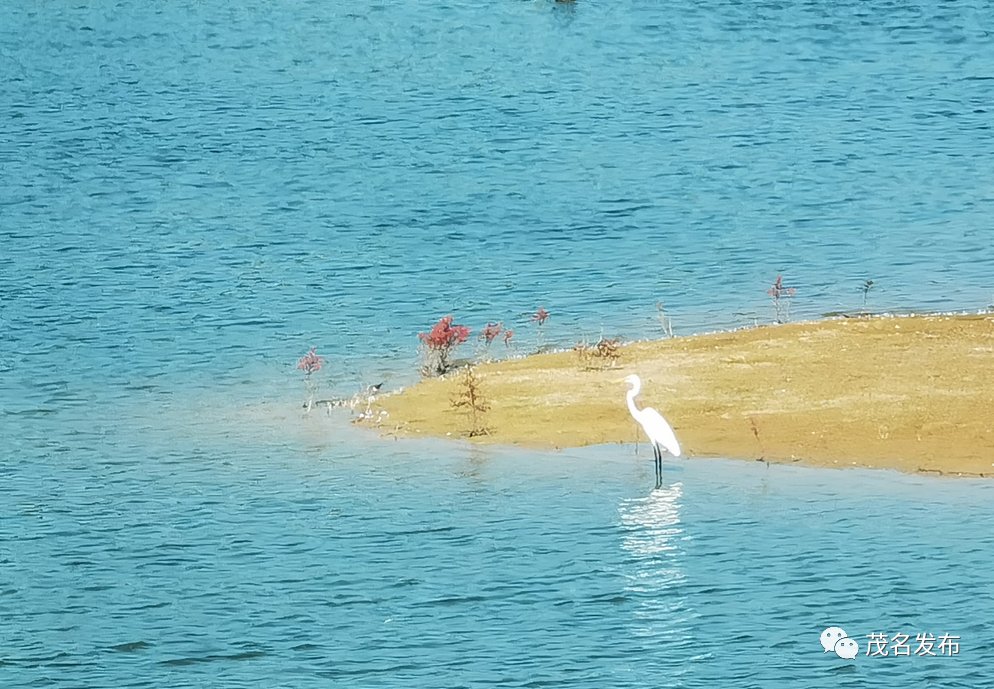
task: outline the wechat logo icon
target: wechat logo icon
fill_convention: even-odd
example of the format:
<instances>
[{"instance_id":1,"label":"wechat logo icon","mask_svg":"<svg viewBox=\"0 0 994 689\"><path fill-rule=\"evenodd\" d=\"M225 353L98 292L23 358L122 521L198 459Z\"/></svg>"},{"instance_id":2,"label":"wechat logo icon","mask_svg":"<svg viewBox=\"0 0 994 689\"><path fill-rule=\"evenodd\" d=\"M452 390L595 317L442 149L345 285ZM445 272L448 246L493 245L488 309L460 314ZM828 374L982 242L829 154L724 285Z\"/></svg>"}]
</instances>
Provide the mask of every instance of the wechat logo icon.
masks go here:
<instances>
[{"instance_id":1,"label":"wechat logo icon","mask_svg":"<svg viewBox=\"0 0 994 689\"><path fill-rule=\"evenodd\" d=\"M821 634L820 641L825 653L826 652L834 651L840 658L854 660L859 652L858 643L853 639L849 638L846 632L841 627L828 627Z\"/></svg>"}]
</instances>

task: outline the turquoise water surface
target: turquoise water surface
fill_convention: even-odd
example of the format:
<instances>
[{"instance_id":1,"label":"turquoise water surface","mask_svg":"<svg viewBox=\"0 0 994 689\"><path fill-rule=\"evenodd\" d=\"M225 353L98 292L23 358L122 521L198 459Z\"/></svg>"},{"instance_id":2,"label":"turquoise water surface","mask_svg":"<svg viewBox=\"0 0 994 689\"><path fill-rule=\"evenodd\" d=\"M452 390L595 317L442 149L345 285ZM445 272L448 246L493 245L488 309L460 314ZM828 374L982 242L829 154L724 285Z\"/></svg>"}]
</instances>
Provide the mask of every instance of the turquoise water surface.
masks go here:
<instances>
[{"instance_id":1,"label":"turquoise water surface","mask_svg":"<svg viewBox=\"0 0 994 689\"><path fill-rule=\"evenodd\" d=\"M494 319L516 328L516 354L534 349L539 339L527 316L541 305L552 313L544 341L565 347L584 336L658 337L656 301L664 301L677 335L772 320L767 288L779 272L796 291L794 318L862 307L861 281L875 280L866 305L873 310L978 310L993 301L994 53L988 4L522 2L348 5L300 0L274 3L11 3L0 26L0 667L2 687L443 687L985 686L992 652L994 537L987 528L994 489L984 482L709 461L668 462L665 488L653 492L650 464L626 445L544 453L381 439L351 428L343 418L300 414L303 386L293 363L312 345L329 360L320 374L321 395L346 395L381 379L388 390L415 381L417 333L448 312L475 329ZM838 657L821 649L819 633L840 625L862 644L871 632L956 634L963 640L955 657Z\"/></svg>"}]
</instances>

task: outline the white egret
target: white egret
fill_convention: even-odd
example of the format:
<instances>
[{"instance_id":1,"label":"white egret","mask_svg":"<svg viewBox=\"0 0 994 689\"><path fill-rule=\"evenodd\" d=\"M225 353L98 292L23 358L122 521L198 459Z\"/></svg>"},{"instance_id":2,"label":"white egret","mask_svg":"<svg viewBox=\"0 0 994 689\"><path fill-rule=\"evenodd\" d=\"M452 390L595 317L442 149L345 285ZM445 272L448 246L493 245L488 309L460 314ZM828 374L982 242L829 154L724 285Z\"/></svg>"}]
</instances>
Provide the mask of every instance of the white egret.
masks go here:
<instances>
[{"instance_id":1,"label":"white egret","mask_svg":"<svg viewBox=\"0 0 994 689\"><path fill-rule=\"evenodd\" d=\"M671 426L659 412L649 406L639 410L635 404L635 398L641 391L641 381L639 376L632 374L623 380L631 386L626 396L629 410L633 418L638 422L645 432L653 448L656 468L656 488L660 487L662 483L662 452L665 451L675 457L680 456L681 450L680 445Z\"/></svg>"}]
</instances>

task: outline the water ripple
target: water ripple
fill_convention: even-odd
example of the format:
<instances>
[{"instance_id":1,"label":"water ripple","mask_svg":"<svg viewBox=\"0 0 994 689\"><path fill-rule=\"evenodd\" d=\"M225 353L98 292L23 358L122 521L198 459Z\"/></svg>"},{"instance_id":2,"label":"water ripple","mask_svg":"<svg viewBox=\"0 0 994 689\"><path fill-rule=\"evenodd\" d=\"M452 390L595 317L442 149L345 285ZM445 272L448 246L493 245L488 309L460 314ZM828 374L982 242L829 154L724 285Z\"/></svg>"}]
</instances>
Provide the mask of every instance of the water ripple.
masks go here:
<instances>
[{"instance_id":1,"label":"water ripple","mask_svg":"<svg viewBox=\"0 0 994 689\"><path fill-rule=\"evenodd\" d=\"M475 328L498 319L517 329L518 354L538 346L529 315L542 305L552 312L544 340L561 346L605 331L633 337L659 333L655 304L662 300L678 334L772 319L765 289L779 271L797 289L796 316L860 307L862 280L874 279L869 308L980 308L990 303L992 139L986 88L994 68L979 8L923 5L539 2L346 6L302 0L268 5L224 2L126 9L107 3L11 7L0 27L0 239L0 567L0 670L6 686L426 686L982 686L986 680L983 620L991 618L989 538L978 528L992 498L987 486L861 474L677 463L670 487L649 493L646 469L617 447L564 456L464 452L458 447L378 442L297 412L302 392L293 362L312 345L328 357L321 394L349 394L374 379L401 386L415 378L417 334L446 312ZM960 658L841 666L810 641L831 621L857 633L908 630L963 633Z\"/></svg>"}]
</instances>

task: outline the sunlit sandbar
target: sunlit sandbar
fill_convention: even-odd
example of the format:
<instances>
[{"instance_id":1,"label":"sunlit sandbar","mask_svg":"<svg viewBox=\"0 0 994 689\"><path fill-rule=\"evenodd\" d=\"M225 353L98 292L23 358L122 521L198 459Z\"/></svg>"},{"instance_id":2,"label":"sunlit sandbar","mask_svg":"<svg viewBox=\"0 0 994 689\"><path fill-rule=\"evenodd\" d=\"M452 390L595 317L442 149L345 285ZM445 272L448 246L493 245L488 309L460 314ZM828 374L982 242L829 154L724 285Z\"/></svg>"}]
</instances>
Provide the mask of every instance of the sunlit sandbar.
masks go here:
<instances>
[{"instance_id":1,"label":"sunlit sandbar","mask_svg":"<svg viewBox=\"0 0 994 689\"><path fill-rule=\"evenodd\" d=\"M484 419L489 433L472 438L473 442L560 448L635 441L637 431L626 407L624 375L635 372L644 380L641 401L660 410L673 425L687 457L725 457L827 466L860 466L957 475L994 476L994 313L839 318L768 326L629 344L619 349L617 361L593 367L569 350L477 365L476 374L489 408ZM468 435L467 415L451 404L461 382L458 375L426 380L395 394L380 396L375 405L379 429L396 434L462 437Z\"/></svg>"}]
</instances>

